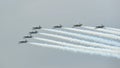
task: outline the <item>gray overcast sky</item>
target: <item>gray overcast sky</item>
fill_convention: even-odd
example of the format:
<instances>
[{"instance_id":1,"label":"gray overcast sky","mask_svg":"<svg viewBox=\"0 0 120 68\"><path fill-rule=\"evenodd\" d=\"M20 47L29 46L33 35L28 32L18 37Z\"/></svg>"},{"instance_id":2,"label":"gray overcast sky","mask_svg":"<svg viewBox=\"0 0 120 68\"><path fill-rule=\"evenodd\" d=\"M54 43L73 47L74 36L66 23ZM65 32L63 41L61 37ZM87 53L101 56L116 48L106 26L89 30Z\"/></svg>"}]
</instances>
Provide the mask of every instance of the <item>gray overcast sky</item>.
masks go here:
<instances>
[{"instance_id":1,"label":"gray overcast sky","mask_svg":"<svg viewBox=\"0 0 120 68\"><path fill-rule=\"evenodd\" d=\"M120 0L0 0L0 41L1 39L0 46L0 68L81 68L79 67L86 68L119 68L120 66L120 60L114 58L98 56L94 55L90 55L79 53L75 53L67 51L58 50L56 49L44 48L33 46L32 47L26 44L27 45L18 45L17 42L22 39L22 36L26 35L28 31L31 31L31 27L34 26L41 25L46 28L51 28L53 25L62 24L67 27L71 27L74 24L79 23L79 22L89 26L93 26L101 24L112 27L120 28L120 7L119 9L120 4Z\"/></svg>"}]
</instances>

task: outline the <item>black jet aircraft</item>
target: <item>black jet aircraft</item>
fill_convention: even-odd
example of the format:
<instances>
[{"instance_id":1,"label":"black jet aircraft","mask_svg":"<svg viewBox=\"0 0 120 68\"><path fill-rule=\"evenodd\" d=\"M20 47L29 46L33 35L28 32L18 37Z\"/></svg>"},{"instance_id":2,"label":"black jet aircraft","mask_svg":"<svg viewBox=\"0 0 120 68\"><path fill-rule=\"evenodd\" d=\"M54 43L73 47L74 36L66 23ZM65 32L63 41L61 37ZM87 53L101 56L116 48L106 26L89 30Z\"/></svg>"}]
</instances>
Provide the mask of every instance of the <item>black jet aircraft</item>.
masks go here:
<instances>
[{"instance_id":1,"label":"black jet aircraft","mask_svg":"<svg viewBox=\"0 0 120 68\"><path fill-rule=\"evenodd\" d=\"M37 29L41 29L43 27L39 26L37 27L33 27L33 30Z\"/></svg>"},{"instance_id":2,"label":"black jet aircraft","mask_svg":"<svg viewBox=\"0 0 120 68\"><path fill-rule=\"evenodd\" d=\"M77 24L72 26L74 27L72 28L76 27L80 27L84 24Z\"/></svg>"},{"instance_id":3,"label":"black jet aircraft","mask_svg":"<svg viewBox=\"0 0 120 68\"><path fill-rule=\"evenodd\" d=\"M32 34L37 34L39 32L37 31L33 31L28 33Z\"/></svg>"},{"instance_id":4,"label":"black jet aircraft","mask_svg":"<svg viewBox=\"0 0 120 68\"><path fill-rule=\"evenodd\" d=\"M30 35L28 36L24 36L24 38L32 38L32 36Z\"/></svg>"},{"instance_id":5,"label":"black jet aircraft","mask_svg":"<svg viewBox=\"0 0 120 68\"><path fill-rule=\"evenodd\" d=\"M60 24L61 25L53 26L53 28L60 28L64 27Z\"/></svg>"},{"instance_id":6,"label":"black jet aircraft","mask_svg":"<svg viewBox=\"0 0 120 68\"><path fill-rule=\"evenodd\" d=\"M94 28L104 28L106 26L102 25L101 26L97 26Z\"/></svg>"},{"instance_id":7,"label":"black jet aircraft","mask_svg":"<svg viewBox=\"0 0 120 68\"><path fill-rule=\"evenodd\" d=\"M19 43L27 43L29 41L25 40L23 41L19 41Z\"/></svg>"}]
</instances>

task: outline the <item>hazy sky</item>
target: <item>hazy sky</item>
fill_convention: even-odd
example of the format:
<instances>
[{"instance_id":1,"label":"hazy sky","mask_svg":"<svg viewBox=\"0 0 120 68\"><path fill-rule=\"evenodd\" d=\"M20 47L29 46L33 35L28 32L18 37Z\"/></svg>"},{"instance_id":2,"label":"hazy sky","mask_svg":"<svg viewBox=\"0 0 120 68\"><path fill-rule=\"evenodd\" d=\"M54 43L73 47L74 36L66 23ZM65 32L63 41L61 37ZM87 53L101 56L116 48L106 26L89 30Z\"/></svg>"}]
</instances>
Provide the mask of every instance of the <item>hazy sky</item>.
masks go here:
<instances>
[{"instance_id":1,"label":"hazy sky","mask_svg":"<svg viewBox=\"0 0 120 68\"><path fill-rule=\"evenodd\" d=\"M46 28L50 28L55 25L60 24L62 24L67 27L71 27L73 24L82 23L89 26L93 26L103 24L106 26L120 28L120 7L119 9L120 4L120 0L0 0L0 41L1 39L0 46L0 68L81 68L79 67L86 68L119 68L120 66L120 60L119 60L115 58L98 56L96 55L90 55L81 53L77 53L66 51L54 49L38 47L36 46L30 46L27 44L23 45L19 45L17 44L19 40L22 40L22 36L27 35L29 30L30 31L32 30L30 29L34 26L40 25Z\"/></svg>"}]
</instances>

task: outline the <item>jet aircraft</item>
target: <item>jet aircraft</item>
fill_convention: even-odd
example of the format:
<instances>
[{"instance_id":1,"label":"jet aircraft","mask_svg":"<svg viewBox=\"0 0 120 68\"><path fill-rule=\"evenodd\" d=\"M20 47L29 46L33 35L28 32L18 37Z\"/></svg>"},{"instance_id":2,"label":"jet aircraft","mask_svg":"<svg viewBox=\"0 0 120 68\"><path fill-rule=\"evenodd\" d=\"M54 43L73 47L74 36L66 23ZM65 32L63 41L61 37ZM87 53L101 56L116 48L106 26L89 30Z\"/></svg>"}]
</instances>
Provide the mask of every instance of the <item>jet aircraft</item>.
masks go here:
<instances>
[{"instance_id":1,"label":"jet aircraft","mask_svg":"<svg viewBox=\"0 0 120 68\"><path fill-rule=\"evenodd\" d=\"M39 32L37 31L33 31L28 33L32 34L37 34Z\"/></svg>"},{"instance_id":2,"label":"jet aircraft","mask_svg":"<svg viewBox=\"0 0 120 68\"><path fill-rule=\"evenodd\" d=\"M33 27L33 30L37 29L41 29L43 27L39 26L37 27Z\"/></svg>"},{"instance_id":3,"label":"jet aircraft","mask_svg":"<svg viewBox=\"0 0 120 68\"><path fill-rule=\"evenodd\" d=\"M32 36L30 35L28 36L24 36L24 38L32 38Z\"/></svg>"},{"instance_id":4,"label":"jet aircraft","mask_svg":"<svg viewBox=\"0 0 120 68\"><path fill-rule=\"evenodd\" d=\"M94 28L104 28L106 26L102 25L101 26L97 26Z\"/></svg>"},{"instance_id":5,"label":"jet aircraft","mask_svg":"<svg viewBox=\"0 0 120 68\"><path fill-rule=\"evenodd\" d=\"M19 41L19 43L27 43L29 41L25 40L23 41Z\"/></svg>"},{"instance_id":6,"label":"jet aircraft","mask_svg":"<svg viewBox=\"0 0 120 68\"><path fill-rule=\"evenodd\" d=\"M72 28L76 27L80 27L84 24L77 24L72 26L74 27Z\"/></svg>"},{"instance_id":7,"label":"jet aircraft","mask_svg":"<svg viewBox=\"0 0 120 68\"><path fill-rule=\"evenodd\" d=\"M60 24L61 25L53 26L53 28L60 28L64 27Z\"/></svg>"}]
</instances>

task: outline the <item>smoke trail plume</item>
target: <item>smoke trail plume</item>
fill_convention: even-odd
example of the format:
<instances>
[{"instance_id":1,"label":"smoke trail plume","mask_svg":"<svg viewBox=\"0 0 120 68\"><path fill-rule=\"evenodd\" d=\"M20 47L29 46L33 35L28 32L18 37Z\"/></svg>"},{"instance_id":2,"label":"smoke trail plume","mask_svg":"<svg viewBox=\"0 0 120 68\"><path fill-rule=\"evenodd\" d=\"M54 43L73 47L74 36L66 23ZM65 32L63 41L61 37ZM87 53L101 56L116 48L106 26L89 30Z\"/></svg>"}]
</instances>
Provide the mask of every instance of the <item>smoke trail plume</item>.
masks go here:
<instances>
[{"instance_id":1,"label":"smoke trail plume","mask_svg":"<svg viewBox=\"0 0 120 68\"><path fill-rule=\"evenodd\" d=\"M46 33L39 33L39 34L47 36L49 36L61 39L73 42L81 43L79 44L83 45L92 46L98 47L107 48L111 49L120 50L120 48L118 47L114 47L109 45L99 44L101 43L90 42L85 40L77 39L73 38L60 35L52 34L48 33L50 34ZM119 50L119 52L120 52L120 51Z\"/></svg>"},{"instance_id":2,"label":"smoke trail plume","mask_svg":"<svg viewBox=\"0 0 120 68\"><path fill-rule=\"evenodd\" d=\"M53 40L49 39L41 38L36 37L33 39L35 39L48 42L58 44L59 45L71 47L80 48L91 50L98 51L106 52L115 54L119 54L120 56L120 52L118 51L111 50L107 49L98 48L88 47L80 45L76 45L76 44L69 43L58 41Z\"/></svg>"},{"instance_id":3,"label":"smoke trail plume","mask_svg":"<svg viewBox=\"0 0 120 68\"><path fill-rule=\"evenodd\" d=\"M103 56L110 56L115 57L120 59L120 55L107 53L105 52L100 51L88 50L88 48L79 48L81 49L75 48L65 47L56 45L44 44L38 43L30 42L30 44L43 47L46 47L60 49L67 50L75 52L78 52L91 54L95 54Z\"/></svg>"},{"instance_id":4,"label":"smoke trail plume","mask_svg":"<svg viewBox=\"0 0 120 68\"><path fill-rule=\"evenodd\" d=\"M106 34L104 33L103 35L103 33L91 31L78 29L74 28L65 28L63 29L75 31L87 34L93 35L106 38L114 40L119 40L120 42L120 37L115 35L110 34Z\"/></svg>"},{"instance_id":5,"label":"smoke trail plume","mask_svg":"<svg viewBox=\"0 0 120 68\"><path fill-rule=\"evenodd\" d=\"M105 27L109 30L116 31L120 32L120 29L117 28Z\"/></svg>"},{"instance_id":6,"label":"smoke trail plume","mask_svg":"<svg viewBox=\"0 0 120 68\"><path fill-rule=\"evenodd\" d=\"M120 46L119 43L120 45L120 43L114 41L103 39L105 38L99 38L95 36L87 35L82 34L78 33L73 32L75 33L64 31L59 30L47 29L43 29L51 32L56 32L56 33L68 35L73 36L80 38L87 39L87 40L91 40L98 43L108 44L109 45Z\"/></svg>"},{"instance_id":7,"label":"smoke trail plume","mask_svg":"<svg viewBox=\"0 0 120 68\"><path fill-rule=\"evenodd\" d=\"M88 26L84 26L84 28L85 28L96 31L104 32L109 34L120 35L120 32L111 30L101 29L96 29L93 27Z\"/></svg>"}]
</instances>

